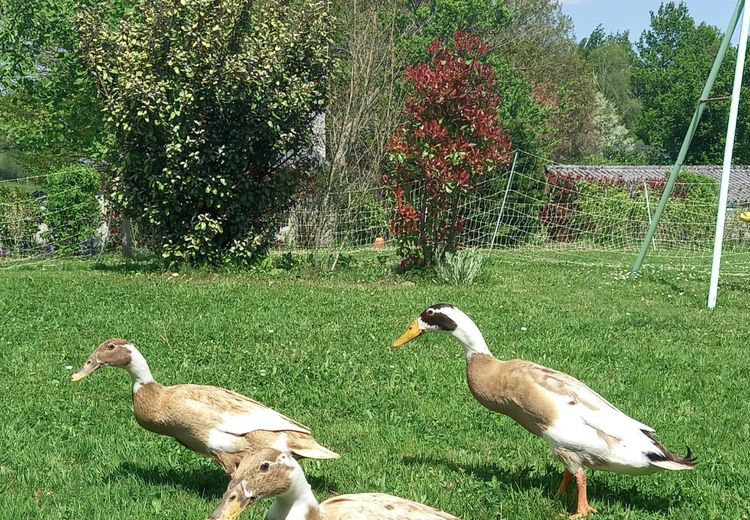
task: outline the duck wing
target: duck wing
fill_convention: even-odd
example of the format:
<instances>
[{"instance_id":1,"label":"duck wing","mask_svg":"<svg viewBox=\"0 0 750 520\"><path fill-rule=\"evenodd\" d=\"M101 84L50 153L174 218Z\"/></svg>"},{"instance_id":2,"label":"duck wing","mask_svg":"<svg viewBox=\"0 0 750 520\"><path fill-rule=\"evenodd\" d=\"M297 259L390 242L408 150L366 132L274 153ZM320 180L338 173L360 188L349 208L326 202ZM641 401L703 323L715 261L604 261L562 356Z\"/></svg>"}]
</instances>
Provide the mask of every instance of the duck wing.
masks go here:
<instances>
[{"instance_id":1,"label":"duck wing","mask_svg":"<svg viewBox=\"0 0 750 520\"><path fill-rule=\"evenodd\" d=\"M577 379L565 373L539 365L531 363L528 369L531 378L537 387L539 392L543 393L556 409L558 417L568 417L577 416L587 425L615 438L620 439L633 433L654 432L653 428L628 416L595 391Z\"/></svg>"},{"instance_id":2,"label":"duck wing","mask_svg":"<svg viewBox=\"0 0 750 520\"><path fill-rule=\"evenodd\" d=\"M301 424L262 404L241 394L216 386L185 384L169 387L165 405L172 417L179 416L190 422L205 422L207 427L235 436L243 436L258 430L273 431L291 431L309 434L309 429Z\"/></svg>"},{"instance_id":3,"label":"duck wing","mask_svg":"<svg viewBox=\"0 0 750 520\"><path fill-rule=\"evenodd\" d=\"M547 404L550 420L542 435L562 459L567 459L571 466L583 464L593 468L623 473L641 474L663 469L691 469L695 462L690 456L680 457L671 453L656 439L653 428L628 416L586 385L569 375L540 365L531 364L527 367L529 380L533 380L534 390Z\"/></svg>"}]
</instances>

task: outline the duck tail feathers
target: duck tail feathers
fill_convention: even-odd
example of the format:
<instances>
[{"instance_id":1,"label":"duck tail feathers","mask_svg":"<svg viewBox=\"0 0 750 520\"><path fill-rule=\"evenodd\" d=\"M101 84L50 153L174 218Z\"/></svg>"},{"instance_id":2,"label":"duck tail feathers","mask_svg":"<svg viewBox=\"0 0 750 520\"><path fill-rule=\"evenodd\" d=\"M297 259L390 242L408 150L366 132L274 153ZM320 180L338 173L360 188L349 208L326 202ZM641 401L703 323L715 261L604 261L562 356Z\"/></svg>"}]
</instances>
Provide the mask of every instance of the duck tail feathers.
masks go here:
<instances>
[{"instance_id":1,"label":"duck tail feathers","mask_svg":"<svg viewBox=\"0 0 750 520\"><path fill-rule=\"evenodd\" d=\"M660 443L656 439L652 432L642 430L645 435L649 437L659 452L648 452L646 454L652 466L667 470L684 470L693 469L697 463L697 459L693 457L691 449L687 446L687 452L685 456L679 456L672 453L668 450Z\"/></svg>"},{"instance_id":2,"label":"duck tail feathers","mask_svg":"<svg viewBox=\"0 0 750 520\"><path fill-rule=\"evenodd\" d=\"M287 448L296 458L329 459L335 459L340 457L340 455L319 444L310 434L301 434L297 432L289 432L287 435Z\"/></svg>"},{"instance_id":3,"label":"duck tail feathers","mask_svg":"<svg viewBox=\"0 0 750 520\"><path fill-rule=\"evenodd\" d=\"M308 448L304 447L291 447L292 454L299 458L328 459L335 459L340 458L340 455L320 445Z\"/></svg>"}]
</instances>

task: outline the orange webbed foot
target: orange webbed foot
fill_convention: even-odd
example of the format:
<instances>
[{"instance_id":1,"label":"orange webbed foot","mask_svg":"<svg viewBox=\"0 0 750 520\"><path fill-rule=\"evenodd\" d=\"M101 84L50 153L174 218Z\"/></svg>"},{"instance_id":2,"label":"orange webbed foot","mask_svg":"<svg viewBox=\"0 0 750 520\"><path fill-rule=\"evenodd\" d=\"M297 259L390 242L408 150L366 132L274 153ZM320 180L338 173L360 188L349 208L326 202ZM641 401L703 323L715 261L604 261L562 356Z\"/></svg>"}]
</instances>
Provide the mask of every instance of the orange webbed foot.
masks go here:
<instances>
[{"instance_id":1,"label":"orange webbed foot","mask_svg":"<svg viewBox=\"0 0 750 520\"><path fill-rule=\"evenodd\" d=\"M596 509L587 504L584 508L579 508L576 513L570 515L570 520L577 520L582 518L586 518L590 514L595 514L599 512Z\"/></svg>"}]
</instances>

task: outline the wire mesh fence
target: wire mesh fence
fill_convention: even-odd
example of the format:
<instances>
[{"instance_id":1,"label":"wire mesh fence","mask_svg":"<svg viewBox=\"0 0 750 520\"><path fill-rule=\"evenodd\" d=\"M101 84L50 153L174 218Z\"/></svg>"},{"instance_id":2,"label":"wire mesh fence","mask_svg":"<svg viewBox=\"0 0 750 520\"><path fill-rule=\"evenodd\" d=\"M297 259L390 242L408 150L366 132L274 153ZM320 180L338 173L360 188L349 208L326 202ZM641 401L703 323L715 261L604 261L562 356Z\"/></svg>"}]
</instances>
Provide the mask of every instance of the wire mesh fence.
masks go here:
<instances>
[{"instance_id":1,"label":"wire mesh fence","mask_svg":"<svg viewBox=\"0 0 750 520\"><path fill-rule=\"evenodd\" d=\"M462 249L468 247L506 252L504 256L522 261L550 261L625 266L631 263L640 248L665 186L667 177L597 178L576 173L566 174L566 167L518 149L507 169L481 182L473 193L465 195L459 202L459 215L464 223L457 242ZM391 188L349 186L344 189L308 194L302 197L276 226L276 246L278 250L316 252L353 250L391 245L395 242L390 230L395 204ZM718 182L709 176L691 173L689 167L679 180L652 242L647 262L679 268L688 265L702 269L710 266L718 204ZM40 260L64 257L58 251L66 250L70 256L95 252L105 246L108 237L107 214L102 215L100 228L84 244L56 243L47 238L53 234L45 226L45 213L24 214L15 203L0 201L0 268L18 265L25 259ZM750 208L750 200L744 200L745 183L734 183L735 194L726 221L722 274L750 275L750 225L737 218L739 212ZM63 224L72 228L81 223L73 221Z\"/></svg>"},{"instance_id":2,"label":"wire mesh fence","mask_svg":"<svg viewBox=\"0 0 750 520\"><path fill-rule=\"evenodd\" d=\"M554 251L561 260L566 254L580 252L622 253L625 258L634 257L640 248L665 187L667 176L621 180L550 174L552 161L518 150L507 170L479 184L475 192L464 196L460 203L460 214L465 223L458 240L460 246L494 250L537 251ZM386 243L392 242L389 222L393 214L394 201L389 188L351 189L330 195L324 203L309 198L295 207L282 231L280 246L287 249L314 249L324 247L342 247L353 249L373 246L377 237L382 237ZM711 177L690 172L689 166L680 177L652 242L649 258L676 265L709 263L712 251L718 205L718 183ZM750 226L737 218L738 213L750 207L750 200L734 197L726 220L724 248L727 268L741 271L750 266Z\"/></svg>"}]
</instances>

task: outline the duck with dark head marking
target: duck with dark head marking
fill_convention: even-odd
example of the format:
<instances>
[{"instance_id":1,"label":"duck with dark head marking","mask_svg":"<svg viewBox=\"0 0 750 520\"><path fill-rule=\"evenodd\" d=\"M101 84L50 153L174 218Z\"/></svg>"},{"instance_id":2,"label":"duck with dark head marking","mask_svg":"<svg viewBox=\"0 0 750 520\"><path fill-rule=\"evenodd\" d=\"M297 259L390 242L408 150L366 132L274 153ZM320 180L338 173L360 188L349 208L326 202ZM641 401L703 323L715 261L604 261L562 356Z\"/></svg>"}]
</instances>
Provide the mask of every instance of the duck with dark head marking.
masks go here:
<instances>
[{"instance_id":1,"label":"duck with dark head marking","mask_svg":"<svg viewBox=\"0 0 750 520\"><path fill-rule=\"evenodd\" d=\"M453 335L464 347L467 364L467 382L472 395L486 408L509 416L530 432L545 439L565 468L558 494L565 494L574 478L577 482L578 496L577 510L570 518L581 518L596 511L588 502L585 468L635 475L647 474L662 470L691 470L695 464L688 448L688 456L682 457L673 454L657 441L653 428L626 415L593 390L570 375L527 361L518 359L502 361L492 355L478 327L471 318L455 306L448 304L437 304L426 308L393 345L397 349L427 332L443 332Z\"/></svg>"}]
</instances>

